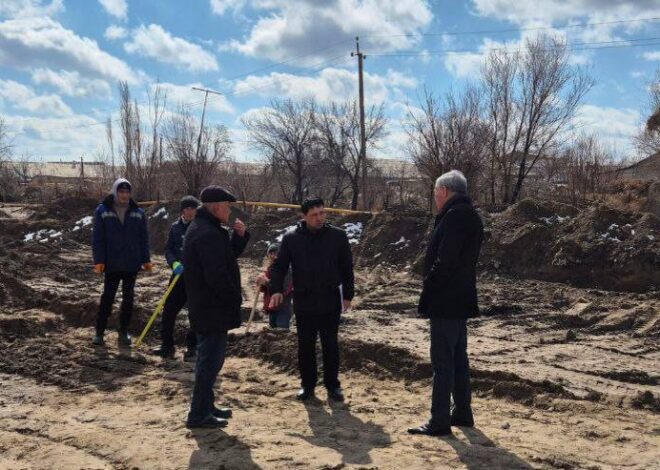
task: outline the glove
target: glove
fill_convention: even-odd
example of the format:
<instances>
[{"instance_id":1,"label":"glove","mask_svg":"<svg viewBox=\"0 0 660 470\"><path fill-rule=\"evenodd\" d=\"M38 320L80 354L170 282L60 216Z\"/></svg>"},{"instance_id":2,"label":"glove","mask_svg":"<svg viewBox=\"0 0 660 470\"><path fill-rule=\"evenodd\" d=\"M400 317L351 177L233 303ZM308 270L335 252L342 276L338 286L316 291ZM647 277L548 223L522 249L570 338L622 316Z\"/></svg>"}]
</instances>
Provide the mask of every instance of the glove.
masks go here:
<instances>
[{"instance_id":1,"label":"glove","mask_svg":"<svg viewBox=\"0 0 660 470\"><path fill-rule=\"evenodd\" d=\"M183 265L179 261L175 261L172 265L172 270L174 275L178 275L182 274L184 269Z\"/></svg>"},{"instance_id":2,"label":"glove","mask_svg":"<svg viewBox=\"0 0 660 470\"><path fill-rule=\"evenodd\" d=\"M94 265L94 272L98 273L99 274L103 273L105 270L105 264L101 263L99 263Z\"/></svg>"},{"instance_id":3,"label":"glove","mask_svg":"<svg viewBox=\"0 0 660 470\"><path fill-rule=\"evenodd\" d=\"M146 263L144 263L142 267L144 271L151 272L152 270L152 263L150 262Z\"/></svg>"}]
</instances>

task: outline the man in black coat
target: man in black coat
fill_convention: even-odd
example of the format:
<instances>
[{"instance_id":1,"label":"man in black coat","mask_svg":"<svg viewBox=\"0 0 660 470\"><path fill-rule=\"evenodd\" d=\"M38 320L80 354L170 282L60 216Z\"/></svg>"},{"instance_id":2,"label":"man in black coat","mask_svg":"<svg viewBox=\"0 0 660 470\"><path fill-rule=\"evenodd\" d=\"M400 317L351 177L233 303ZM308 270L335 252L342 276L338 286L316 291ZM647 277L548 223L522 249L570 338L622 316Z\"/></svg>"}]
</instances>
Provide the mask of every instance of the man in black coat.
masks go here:
<instances>
[{"instance_id":1,"label":"man in black coat","mask_svg":"<svg viewBox=\"0 0 660 470\"><path fill-rule=\"evenodd\" d=\"M197 335L197 357L191 407L187 419L187 427L225 427L231 414L231 409L219 409L215 407L213 389L215 381L224 363L227 341L227 331L240 326L242 297L240 272L237 258L243 251L249 239L249 235L243 222L237 219L231 235L223 225L228 223L231 210L230 203L235 202L236 198L219 186L209 186L201 192L202 207L198 209L195 218L187 231L183 248L183 262L186 270L185 285L188 298L188 307L191 326Z\"/></svg>"},{"instance_id":2,"label":"man in black coat","mask_svg":"<svg viewBox=\"0 0 660 470\"><path fill-rule=\"evenodd\" d=\"M483 225L467 194L467 182L462 173L454 170L444 174L435 183L435 201L439 212L436 218L435 225L425 257L423 286L418 309L421 316L431 319L431 363L434 371L431 414L431 418L425 425L407 430L412 434L439 435L451 435L451 426L474 426L471 405L471 392L469 380L469 365L467 351L467 319L478 314L476 282L476 267L483 238ZM454 409L450 412L450 396L454 398Z\"/></svg>"},{"instance_id":3,"label":"man in black coat","mask_svg":"<svg viewBox=\"0 0 660 470\"><path fill-rule=\"evenodd\" d=\"M293 298L298 340L298 358L302 387L296 397L301 400L306 400L314 395L314 390L317 383L316 338L320 335L322 347L324 382L329 398L339 402L345 400L338 379L339 365L338 329L341 312L350 309L354 293L354 279L352 255L347 235L342 229L326 224L326 216L323 199L309 199L301 205L303 219L294 231L284 236L277 258L271 269L270 289L273 293L269 307L276 308L283 302L284 280L290 265L292 266Z\"/></svg>"},{"instance_id":4,"label":"man in black coat","mask_svg":"<svg viewBox=\"0 0 660 470\"><path fill-rule=\"evenodd\" d=\"M175 354L174 331L177 315L185 305L187 301L184 274L184 266L182 262L182 254L184 237L200 203L198 199L193 196L184 196L180 201L180 218L171 225L165 247L165 255L168 266L173 270L169 283L178 275L179 279L170 293L164 306L161 321L161 345L152 351L156 355L166 358L173 358ZM186 351L184 355L184 361L191 362L195 360L196 354L196 334L190 329L186 336Z\"/></svg>"}]
</instances>

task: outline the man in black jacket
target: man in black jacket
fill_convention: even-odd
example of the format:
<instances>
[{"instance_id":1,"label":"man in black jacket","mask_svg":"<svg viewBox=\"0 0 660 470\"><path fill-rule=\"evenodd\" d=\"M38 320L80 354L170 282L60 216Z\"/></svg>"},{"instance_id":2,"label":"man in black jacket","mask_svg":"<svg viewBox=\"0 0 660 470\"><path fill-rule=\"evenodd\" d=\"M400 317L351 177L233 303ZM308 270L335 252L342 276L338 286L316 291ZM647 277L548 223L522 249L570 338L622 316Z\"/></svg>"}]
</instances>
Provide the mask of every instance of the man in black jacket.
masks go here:
<instances>
[{"instance_id":1,"label":"man in black jacket","mask_svg":"<svg viewBox=\"0 0 660 470\"><path fill-rule=\"evenodd\" d=\"M164 358L173 358L175 353L174 334L174 329L177 315L185 305L187 300L182 260L182 253L184 237L200 203L194 196L184 196L180 202L180 218L171 225L165 248L165 255L168 266L172 269L172 275L169 282L172 282L175 276L179 275L179 279L170 293L164 306L161 321L161 346L151 351L155 354ZM196 354L196 334L190 329L186 336L186 344L187 348L184 354L184 361L189 362L194 361Z\"/></svg>"},{"instance_id":2,"label":"man in black jacket","mask_svg":"<svg viewBox=\"0 0 660 470\"><path fill-rule=\"evenodd\" d=\"M313 396L317 381L316 338L320 335L323 355L324 383L330 399L343 402L344 398L338 378L339 364L338 329L341 312L350 309L354 293L354 279L352 255L347 235L343 230L325 223L326 217L323 199L305 200L301 207L303 218L294 232L284 235L277 259L272 267L270 285L272 295L270 307L277 308L283 301L284 280L290 265L292 266L294 311L296 315L299 366L302 387L296 397L303 401Z\"/></svg>"},{"instance_id":3,"label":"man in black jacket","mask_svg":"<svg viewBox=\"0 0 660 470\"><path fill-rule=\"evenodd\" d=\"M237 258L243 251L249 239L249 235L243 222L237 219L234 225L232 236L222 224L228 223L231 210L230 203L236 201L235 197L219 186L208 186L201 193L202 206L198 211L186 234L183 249L183 261L186 271L185 282L191 326L197 335L197 357L191 407L187 419L187 427L207 427L214 428L226 426L231 409L219 409L215 407L213 389L216 378L224 363L227 341L227 331L240 326L242 297L240 272Z\"/></svg>"},{"instance_id":4,"label":"man in black jacket","mask_svg":"<svg viewBox=\"0 0 660 470\"><path fill-rule=\"evenodd\" d=\"M476 282L476 266L483 237L483 225L467 194L467 182L462 173L454 170L444 174L437 179L435 186L435 201L439 211L425 257L423 286L418 309L421 316L431 319L431 361L434 372L432 397L431 418L425 425L407 430L412 434L439 435L451 435L451 426L473 426L467 345L467 319L478 314ZM450 413L450 396L454 398L454 409Z\"/></svg>"}]
</instances>

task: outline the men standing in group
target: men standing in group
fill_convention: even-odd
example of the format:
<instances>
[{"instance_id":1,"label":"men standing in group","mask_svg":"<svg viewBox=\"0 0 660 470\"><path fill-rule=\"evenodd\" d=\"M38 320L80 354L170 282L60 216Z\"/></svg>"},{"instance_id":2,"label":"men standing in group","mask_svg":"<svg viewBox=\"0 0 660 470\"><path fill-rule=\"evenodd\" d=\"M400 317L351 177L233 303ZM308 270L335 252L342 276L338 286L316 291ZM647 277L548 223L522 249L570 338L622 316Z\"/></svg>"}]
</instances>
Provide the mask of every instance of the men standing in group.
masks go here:
<instances>
[{"instance_id":1,"label":"men standing in group","mask_svg":"<svg viewBox=\"0 0 660 470\"><path fill-rule=\"evenodd\" d=\"M236 198L220 186L207 186L200 194L202 204L186 233L183 248L183 263L185 267L185 285L188 298L188 309L192 329L197 335L197 356L191 406L186 423L189 428L201 427L214 428L226 426L232 410L225 408L215 408L213 388L217 377L224 363L227 341L227 331L240 326L242 297L240 272L237 258L243 251L249 239L245 224L238 219L234 223L232 235L222 224L228 224L231 210L230 203L235 202Z\"/></svg>"},{"instance_id":2,"label":"men standing in group","mask_svg":"<svg viewBox=\"0 0 660 470\"><path fill-rule=\"evenodd\" d=\"M94 271L104 274L104 286L101 298L93 345L104 345L104 334L120 282L122 286L122 298L118 340L119 346L130 346L131 342L128 330L133 310L134 290L137 274L140 269L151 271L147 224L144 212L131 197L131 183L122 177L114 182L111 192L95 210L93 221L92 242Z\"/></svg>"},{"instance_id":3,"label":"men standing in group","mask_svg":"<svg viewBox=\"0 0 660 470\"><path fill-rule=\"evenodd\" d=\"M418 309L421 316L431 319L431 362L434 369L431 414L431 418L426 424L407 430L412 434L437 435L451 435L451 426L463 426L472 427L474 423L471 407L471 395L467 349L467 319L478 314L476 279L476 267L483 238L483 224L467 193L467 181L461 172L454 170L440 176L436 181L434 195L438 213L425 257L423 286ZM450 411L450 396L453 396L454 409Z\"/></svg>"},{"instance_id":4,"label":"men standing in group","mask_svg":"<svg viewBox=\"0 0 660 470\"><path fill-rule=\"evenodd\" d=\"M168 266L172 269L172 275L169 280L170 284L178 274L178 280L168 297L164 306L161 321L161 346L153 350L153 353L164 358L173 358L175 353L174 334L174 329L177 315L185 305L187 300L184 277L184 266L182 262L182 255L184 236L201 202L193 196L184 196L180 201L180 218L172 224L165 247L165 255ZM196 335L190 328L186 336L186 351L184 355L184 361L189 362L194 361L196 354Z\"/></svg>"},{"instance_id":5,"label":"men standing in group","mask_svg":"<svg viewBox=\"0 0 660 470\"><path fill-rule=\"evenodd\" d=\"M339 363L338 328L342 311L349 310L354 293L354 277L352 256L347 234L339 228L326 224L326 215L323 199L308 199L301 204L302 220L294 231L284 235L277 258L271 269L270 289L272 293L270 308L274 309L280 306L284 300L284 281L290 265L292 265L294 310L295 310L298 341L298 359L302 386L296 397L301 400L306 400L313 396L317 382L316 339L320 334L322 349L324 382L329 398L338 401L344 401L344 396L338 379Z\"/></svg>"}]
</instances>

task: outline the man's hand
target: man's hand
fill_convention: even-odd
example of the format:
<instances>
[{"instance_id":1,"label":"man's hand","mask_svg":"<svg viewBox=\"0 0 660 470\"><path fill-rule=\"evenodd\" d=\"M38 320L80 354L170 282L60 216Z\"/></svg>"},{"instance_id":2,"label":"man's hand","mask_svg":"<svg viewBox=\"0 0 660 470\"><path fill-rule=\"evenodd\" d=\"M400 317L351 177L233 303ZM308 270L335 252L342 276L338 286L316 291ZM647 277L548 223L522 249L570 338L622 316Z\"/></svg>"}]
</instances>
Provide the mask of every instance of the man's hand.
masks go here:
<instances>
[{"instance_id":1,"label":"man's hand","mask_svg":"<svg viewBox=\"0 0 660 470\"><path fill-rule=\"evenodd\" d=\"M148 263L144 263L142 266L143 270L148 271L146 272L151 272L153 267L152 263L150 262Z\"/></svg>"},{"instance_id":2,"label":"man's hand","mask_svg":"<svg viewBox=\"0 0 660 470\"><path fill-rule=\"evenodd\" d=\"M284 299L283 294L279 293L277 293L272 295L269 306L270 309L275 309L277 308L283 303Z\"/></svg>"},{"instance_id":3,"label":"man's hand","mask_svg":"<svg viewBox=\"0 0 660 470\"><path fill-rule=\"evenodd\" d=\"M343 312L349 312L352 308L352 302L349 300L344 299L343 302Z\"/></svg>"},{"instance_id":4,"label":"man's hand","mask_svg":"<svg viewBox=\"0 0 660 470\"><path fill-rule=\"evenodd\" d=\"M174 275L178 275L182 274L184 269L183 265L179 261L175 261L172 265L172 270Z\"/></svg>"},{"instance_id":5,"label":"man's hand","mask_svg":"<svg viewBox=\"0 0 660 470\"><path fill-rule=\"evenodd\" d=\"M234 231L238 234L239 237L243 237L245 235L247 227L246 226L244 222L237 218L233 226Z\"/></svg>"},{"instance_id":6,"label":"man's hand","mask_svg":"<svg viewBox=\"0 0 660 470\"><path fill-rule=\"evenodd\" d=\"M99 263L94 265L94 272L98 273L99 274L103 273L105 270L105 264L101 263Z\"/></svg>"},{"instance_id":7,"label":"man's hand","mask_svg":"<svg viewBox=\"0 0 660 470\"><path fill-rule=\"evenodd\" d=\"M256 282L257 286L262 286L266 285L269 281L268 277L263 273L262 273L256 278Z\"/></svg>"}]
</instances>

